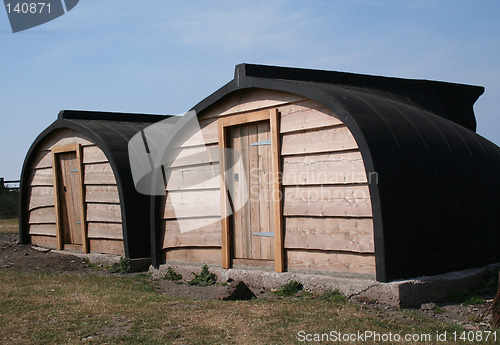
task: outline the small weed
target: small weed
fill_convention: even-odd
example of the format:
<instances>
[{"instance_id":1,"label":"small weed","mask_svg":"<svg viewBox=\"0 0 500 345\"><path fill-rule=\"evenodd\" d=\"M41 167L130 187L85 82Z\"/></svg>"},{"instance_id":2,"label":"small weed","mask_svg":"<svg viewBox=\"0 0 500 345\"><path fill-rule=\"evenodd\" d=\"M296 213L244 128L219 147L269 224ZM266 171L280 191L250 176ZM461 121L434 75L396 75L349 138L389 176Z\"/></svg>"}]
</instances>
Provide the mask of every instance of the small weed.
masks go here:
<instances>
[{"instance_id":1,"label":"small weed","mask_svg":"<svg viewBox=\"0 0 500 345\"><path fill-rule=\"evenodd\" d=\"M111 273L120 273L124 274L130 272L130 259L125 257L121 257L119 262L114 264L109 267L108 272Z\"/></svg>"},{"instance_id":2,"label":"small weed","mask_svg":"<svg viewBox=\"0 0 500 345\"><path fill-rule=\"evenodd\" d=\"M225 286L229 285L228 284L227 282L224 282L220 285Z\"/></svg>"},{"instance_id":3,"label":"small weed","mask_svg":"<svg viewBox=\"0 0 500 345\"><path fill-rule=\"evenodd\" d=\"M205 264L202 268L202 269L199 275L193 272L190 273L194 276L190 282L189 280L189 285L206 286L212 285L216 283L217 279L216 275L215 274L210 272L207 265Z\"/></svg>"},{"instance_id":4,"label":"small weed","mask_svg":"<svg viewBox=\"0 0 500 345\"><path fill-rule=\"evenodd\" d=\"M85 258L85 262L88 267L94 269L92 270L98 271L103 269L103 267L98 264L94 263L93 263L88 259L90 258Z\"/></svg>"},{"instance_id":5,"label":"small weed","mask_svg":"<svg viewBox=\"0 0 500 345\"><path fill-rule=\"evenodd\" d=\"M337 303L342 303L342 304L347 302L346 297L338 290L334 290L332 291L328 291L324 293L321 297L322 300L324 300Z\"/></svg>"},{"instance_id":6,"label":"small weed","mask_svg":"<svg viewBox=\"0 0 500 345\"><path fill-rule=\"evenodd\" d=\"M297 281L290 281L290 282L281 286L273 293L277 295L277 296L281 296L288 297L293 296L303 289L303 284Z\"/></svg>"},{"instance_id":7,"label":"small weed","mask_svg":"<svg viewBox=\"0 0 500 345\"><path fill-rule=\"evenodd\" d=\"M169 266L167 269L167 273L164 275L163 279L171 281L178 281L182 279L182 275L176 272L173 268Z\"/></svg>"},{"instance_id":8,"label":"small weed","mask_svg":"<svg viewBox=\"0 0 500 345\"><path fill-rule=\"evenodd\" d=\"M442 307L436 306L433 311L434 314L439 315L443 314L444 313L444 309L440 308Z\"/></svg>"}]
</instances>

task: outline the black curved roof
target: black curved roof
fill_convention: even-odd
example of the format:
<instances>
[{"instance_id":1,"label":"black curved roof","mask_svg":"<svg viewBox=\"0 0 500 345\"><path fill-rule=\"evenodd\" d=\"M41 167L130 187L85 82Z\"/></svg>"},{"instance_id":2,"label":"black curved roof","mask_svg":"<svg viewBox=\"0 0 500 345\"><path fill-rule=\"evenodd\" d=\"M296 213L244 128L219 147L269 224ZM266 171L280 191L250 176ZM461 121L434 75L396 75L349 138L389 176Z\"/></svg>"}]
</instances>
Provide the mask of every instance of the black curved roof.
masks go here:
<instances>
[{"instance_id":1,"label":"black curved roof","mask_svg":"<svg viewBox=\"0 0 500 345\"><path fill-rule=\"evenodd\" d=\"M298 94L316 101L330 108L347 126L353 134L360 148L368 176L378 176L370 184L374 224L377 280L384 281L434 274L500 262L500 148L474 132L477 126L472 105L485 90L481 87L424 80L411 80L326 71L242 64L236 66L234 79L192 108L199 113L225 96L238 90L254 88L277 90Z\"/></svg>"},{"instance_id":2,"label":"black curved roof","mask_svg":"<svg viewBox=\"0 0 500 345\"><path fill-rule=\"evenodd\" d=\"M105 112L64 110L59 113L57 120L41 133L32 144L24 161L21 177L20 238L21 242L25 243L29 242L26 208L29 187L28 183L31 161L39 143L50 134L60 129L71 129L83 135L96 144L105 154L113 170L117 184L121 207L125 255L129 258L150 258L150 235L148 227L150 212L150 197L137 192L134 185L128 155L128 142L132 136L148 126L167 117L162 115L133 114Z\"/></svg>"}]
</instances>

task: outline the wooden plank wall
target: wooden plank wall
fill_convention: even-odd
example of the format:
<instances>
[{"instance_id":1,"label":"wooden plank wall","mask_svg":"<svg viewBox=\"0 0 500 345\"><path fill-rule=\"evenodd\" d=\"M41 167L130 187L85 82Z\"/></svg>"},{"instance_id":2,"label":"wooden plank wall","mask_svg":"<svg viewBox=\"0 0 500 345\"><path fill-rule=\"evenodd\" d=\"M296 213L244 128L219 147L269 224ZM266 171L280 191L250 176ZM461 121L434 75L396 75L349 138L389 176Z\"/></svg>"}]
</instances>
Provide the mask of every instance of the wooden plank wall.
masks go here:
<instances>
[{"instance_id":1,"label":"wooden plank wall","mask_svg":"<svg viewBox=\"0 0 500 345\"><path fill-rule=\"evenodd\" d=\"M257 89L250 91L242 91L225 98L199 115L202 136L196 135L184 143L185 151L179 157L203 149L203 142L209 147L218 147L217 118L259 110L277 108L281 114L280 122L281 142L282 181L284 198L283 205L285 236L285 247L288 268L295 269L324 270L337 272L375 274L375 265L372 212L366 173L358 146L349 130L330 110L311 100L288 93ZM193 162L189 165L178 165L173 168L170 184L173 190L165 199L165 205L160 222L163 235L163 248L167 260L174 260L219 263L221 259L220 206L220 182L218 177L190 188L189 183L218 171L218 155L204 162ZM181 226L190 222L196 225L188 231L189 226ZM177 205L174 213L172 200Z\"/></svg>"},{"instance_id":2,"label":"wooden plank wall","mask_svg":"<svg viewBox=\"0 0 500 345\"><path fill-rule=\"evenodd\" d=\"M66 129L54 133L43 141L39 146L32 161L29 187L28 214L29 231L32 243L43 247L56 248L55 201L54 193L51 148L57 146L81 143L83 152L84 182L88 238L91 252L106 253L124 255L121 211L116 181L111 167L103 151L93 143L72 130Z\"/></svg>"}]
</instances>

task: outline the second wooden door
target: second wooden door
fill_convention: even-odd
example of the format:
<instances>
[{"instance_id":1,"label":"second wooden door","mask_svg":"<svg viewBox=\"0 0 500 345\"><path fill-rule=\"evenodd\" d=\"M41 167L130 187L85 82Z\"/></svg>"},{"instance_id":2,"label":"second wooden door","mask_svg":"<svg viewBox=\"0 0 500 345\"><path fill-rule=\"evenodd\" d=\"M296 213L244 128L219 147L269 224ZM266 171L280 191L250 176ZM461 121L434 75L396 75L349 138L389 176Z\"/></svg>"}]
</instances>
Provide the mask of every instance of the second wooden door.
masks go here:
<instances>
[{"instance_id":1,"label":"second wooden door","mask_svg":"<svg viewBox=\"0 0 500 345\"><path fill-rule=\"evenodd\" d=\"M75 152L57 153L57 169L58 187L61 231L62 239L64 245L82 245L82 240L81 220L80 212L81 206L79 166Z\"/></svg>"}]
</instances>

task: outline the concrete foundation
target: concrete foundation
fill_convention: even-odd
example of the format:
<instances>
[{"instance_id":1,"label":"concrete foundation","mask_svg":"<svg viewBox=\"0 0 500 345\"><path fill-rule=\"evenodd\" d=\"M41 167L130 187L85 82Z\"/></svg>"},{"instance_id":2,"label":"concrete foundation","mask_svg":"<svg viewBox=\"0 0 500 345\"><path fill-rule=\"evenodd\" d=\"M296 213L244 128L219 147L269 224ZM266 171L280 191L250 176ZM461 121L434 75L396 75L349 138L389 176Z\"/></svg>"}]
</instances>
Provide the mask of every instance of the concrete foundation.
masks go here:
<instances>
[{"instance_id":1,"label":"concrete foundation","mask_svg":"<svg viewBox=\"0 0 500 345\"><path fill-rule=\"evenodd\" d=\"M353 275L345 275L321 272L311 272L293 271L278 273L263 268L247 267L240 267L228 269L222 269L220 265L209 265L210 271L217 275L218 281L225 282L229 279L244 281L249 287L259 289L263 288L272 289L280 286L293 280L301 282L306 290L314 292L319 292L331 290L338 290L349 298L371 301L375 300L380 303L397 307L408 307L419 306L423 303L442 301L452 294L472 288L479 283L488 270L500 270L500 263L484 267L471 269L432 276L426 276L413 279L384 283L377 282L373 276ZM150 267L150 272L157 278L162 277L166 272L169 266L182 275L184 280L189 281L192 277L191 272L199 273L202 265L190 263L170 263L156 268Z\"/></svg>"},{"instance_id":2,"label":"concrete foundation","mask_svg":"<svg viewBox=\"0 0 500 345\"><path fill-rule=\"evenodd\" d=\"M78 257L82 259L88 259L92 263L102 264L104 266L112 265L120 261L120 256L116 255L108 254L90 253L86 254L83 253L64 250L56 250L52 249L51 252L64 255L69 255Z\"/></svg>"},{"instance_id":3,"label":"concrete foundation","mask_svg":"<svg viewBox=\"0 0 500 345\"><path fill-rule=\"evenodd\" d=\"M104 266L109 266L114 264L119 263L122 256L110 254L90 253L84 253L62 250L50 250L51 252L66 255L70 255L78 257L82 259L88 259L91 263L95 263L100 264ZM138 258L136 259L130 259L130 272L140 272L147 271L151 263L150 258Z\"/></svg>"}]
</instances>

